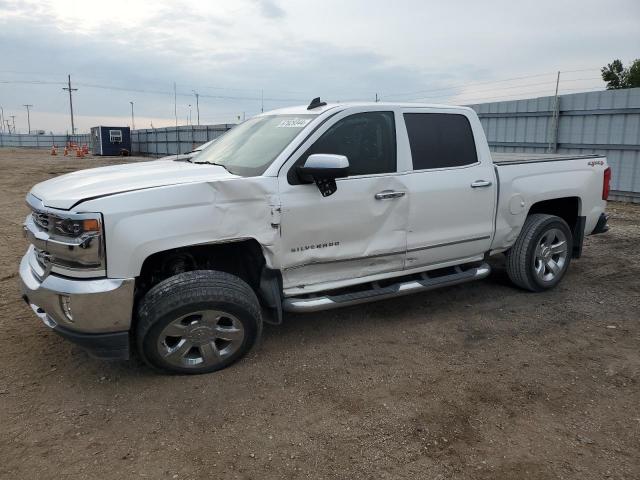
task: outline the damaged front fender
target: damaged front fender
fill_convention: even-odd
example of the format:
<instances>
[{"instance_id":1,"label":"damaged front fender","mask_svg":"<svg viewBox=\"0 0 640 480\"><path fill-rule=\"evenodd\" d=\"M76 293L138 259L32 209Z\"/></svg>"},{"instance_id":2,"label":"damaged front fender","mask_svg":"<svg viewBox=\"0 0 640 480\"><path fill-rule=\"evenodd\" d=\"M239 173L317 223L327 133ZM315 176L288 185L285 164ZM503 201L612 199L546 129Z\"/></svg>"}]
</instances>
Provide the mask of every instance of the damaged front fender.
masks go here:
<instances>
[{"instance_id":1,"label":"damaged front fender","mask_svg":"<svg viewBox=\"0 0 640 480\"><path fill-rule=\"evenodd\" d=\"M102 212L104 217L108 276L130 278L138 275L146 258L155 253L181 247L226 242L245 239L254 239L261 245L267 267L272 268L278 264L276 260L280 230L279 219L279 205L272 192L277 191L276 179L269 177L234 177L207 182L168 186L124 193L86 202L82 207Z\"/></svg>"}]
</instances>

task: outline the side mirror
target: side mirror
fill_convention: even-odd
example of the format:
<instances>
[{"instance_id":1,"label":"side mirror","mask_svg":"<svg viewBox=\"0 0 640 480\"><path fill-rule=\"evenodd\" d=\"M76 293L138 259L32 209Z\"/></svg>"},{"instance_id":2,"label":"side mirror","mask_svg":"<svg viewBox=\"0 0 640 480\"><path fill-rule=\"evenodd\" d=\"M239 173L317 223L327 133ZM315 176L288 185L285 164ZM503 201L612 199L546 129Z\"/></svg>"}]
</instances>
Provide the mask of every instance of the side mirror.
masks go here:
<instances>
[{"instance_id":1,"label":"side mirror","mask_svg":"<svg viewBox=\"0 0 640 480\"><path fill-rule=\"evenodd\" d=\"M335 179L348 176L349 163L348 159L345 155L325 154L313 154L308 157L304 165L298 167L297 171L298 175L303 182L308 183L315 182L323 196L329 196L337 190Z\"/></svg>"}]
</instances>

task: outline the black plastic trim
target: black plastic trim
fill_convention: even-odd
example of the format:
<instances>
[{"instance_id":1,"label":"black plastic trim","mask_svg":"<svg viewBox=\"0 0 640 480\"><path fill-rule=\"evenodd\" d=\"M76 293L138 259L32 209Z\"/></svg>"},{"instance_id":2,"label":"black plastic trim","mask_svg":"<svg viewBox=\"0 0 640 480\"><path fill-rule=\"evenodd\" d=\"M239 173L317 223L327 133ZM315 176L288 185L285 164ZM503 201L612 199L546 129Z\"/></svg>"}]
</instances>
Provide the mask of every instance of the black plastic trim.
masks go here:
<instances>
[{"instance_id":1,"label":"black plastic trim","mask_svg":"<svg viewBox=\"0 0 640 480\"><path fill-rule=\"evenodd\" d=\"M426 246L418 247L407 249L407 252L413 252L430 249L437 248L471 242L479 241L488 239L492 238L488 235L486 236L470 238L451 242L430 245Z\"/></svg>"},{"instance_id":2,"label":"black plastic trim","mask_svg":"<svg viewBox=\"0 0 640 480\"><path fill-rule=\"evenodd\" d=\"M607 214L603 213L600 216L598 221L594 229L591 233L592 235L595 234L599 234L607 232L609 230L608 221L609 216Z\"/></svg>"},{"instance_id":3,"label":"black plastic trim","mask_svg":"<svg viewBox=\"0 0 640 480\"><path fill-rule=\"evenodd\" d=\"M586 159L603 157L603 155L595 154L589 155L576 155L575 157L565 156L560 157L556 158L552 157L538 158L533 158L518 160L493 160L494 165L501 166L508 166L525 164L534 163L544 163L549 162L568 161ZM510 146L508 145L497 145L500 146ZM585 147L579 147L582 148L587 148Z\"/></svg>"},{"instance_id":4,"label":"black plastic trim","mask_svg":"<svg viewBox=\"0 0 640 480\"><path fill-rule=\"evenodd\" d=\"M582 216L578 216L572 233L573 239L572 254L572 258L580 258L582 253L584 238L584 232L586 220L586 217Z\"/></svg>"},{"instance_id":5,"label":"black plastic trim","mask_svg":"<svg viewBox=\"0 0 640 480\"><path fill-rule=\"evenodd\" d=\"M120 332L95 334L83 333L68 329L57 324L53 329L57 334L86 350L88 354L94 358L102 360L128 360L130 356L130 340L128 331Z\"/></svg>"},{"instance_id":6,"label":"black plastic trim","mask_svg":"<svg viewBox=\"0 0 640 480\"><path fill-rule=\"evenodd\" d=\"M280 271L271 269L265 267L262 271L260 281L259 290L260 298L264 304L273 314L273 318L265 317L262 319L267 323L277 325L282 324L283 319L282 296L282 277Z\"/></svg>"}]
</instances>

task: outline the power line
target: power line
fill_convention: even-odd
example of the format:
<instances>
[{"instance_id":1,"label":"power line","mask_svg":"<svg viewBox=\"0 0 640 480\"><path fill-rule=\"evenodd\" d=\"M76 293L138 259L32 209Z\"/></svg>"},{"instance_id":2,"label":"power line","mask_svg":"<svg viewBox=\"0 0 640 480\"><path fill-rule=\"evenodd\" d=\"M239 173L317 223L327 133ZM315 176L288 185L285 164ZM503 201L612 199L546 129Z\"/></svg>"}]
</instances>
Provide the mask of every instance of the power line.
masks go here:
<instances>
[{"instance_id":1,"label":"power line","mask_svg":"<svg viewBox=\"0 0 640 480\"><path fill-rule=\"evenodd\" d=\"M541 74L538 74L499 80L479 82L474 82L455 85L447 87L410 92L389 94L385 94L384 97L408 96L423 93L429 93L437 91L442 91L451 90L459 88L463 88L469 86L482 85L489 84L502 83L511 81L515 81L525 79L541 77L546 76L552 75L555 73L545 73Z\"/></svg>"},{"instance_id":2,"label":"power line","mask_svg":"<svg viewBox=\"0 0 640 480\"><path fill-rule=\"evenodd\" d=\"M463 97L457 100L456 103L463 104L468 104L483 103L492 100L498 101L511 99L515 100L520 99L529 99L531 95L546 94L540 96L554 96L546 89L544 90L539 90L531 92L526 92L510 95L501 95L489 97ZM564 89L560 88L560 95L569 93L570 92L589 92L604 91L603 87L596 87L589 89L582 88ZM518 97L523 97L523 95L527 95L523 98L515 98ZM538 98L537 96L532 98Z\"/></svg>"},{"instance_id":3,"label":"power line","mask_svg":"<svg viewBox=\"0 0 640 480\"><path fill-rule=\"evenodd\" d=\"M412 92L398 93L383 95L385 97L395 97L416 95L422 93L446 92L462 88L496 84L554 75L555 74L539 74L482 82L473 82L432 89L419 90ZM262 110L264 110L264 102L304 102L307 98L265 97L263 88L258 96L227 95L217 94L198 94L199 97L221 100L235 100L260 101ZM119 86L94 83L77 82L76 85L90 88L158 95L170 95L174 93L170 91ZM54 84L61 84L61 82L53 82L38 80L0 80L1 83ZM546 82L538 82L521 85L502 86L502 90L546 84ZM195 94L195 89L191 93L175 92L175 96L187 97ZM443 94L444 95L422 96L418 98L441 98L451 95ZM563 83L584 80L582 79L567 79ZM485 88L480 90L476 89L475 92L488 91L492 88ZM214 89L223 89L226 87L203 87ZM574 70L575 71L596 71L591 69ZM548 83L552 83L551 77ZM242 89L234 89L239 91Z\"/></svg>"},{"instance_id":4,"label":"power line","mask_svg":"<svg viewBox=\"0 0 640 480\"><path fill-rule=\"evenodd\" d=\"M461 94L451 93L414 98L410 101L422 101L436 99L444 99L454 97L477 97L479 93L481 98L483 93L491 94L498 91L497 89L482 89L484 90L479 90L464 92ZM550 82L526 84L500 88L499 91L500 91L538 86L548 85L551 89L556 82ZM537 89L533 92L529 91L525 91L515 94L515 96L538 93L537 92L545 92L546 90ZM569 83L573 80L564 80L563 83ZM583 87L587 89L591 87ZM591 79L583 79L586 80L593 80Z\"/></svg>"},{"instance_id":5,"label":"power line","mask_svg":"<svg viewBox=\"0 0 640 480\"><path fill-rule=\"evenodd\" d=\"M483 92L489 92L493 91L497 88L501 90L509 90L528 87L532 86L551 85L555 84L555 80L549 80L549 81L507 86L503 87L493 87L474 90L470 92L465 92L471 94ZM592 78L573 79L563 80L563 83L567 83L579 81L596 80L602 80L599 78ZM454 94L443 94L445 95L440 95L428 97L420 97L423 98L440 98L453 95Z\"/></svg>"},{"instance_id":6,"label":"power line","mask_svg":"<svg viewBox=\"0 0 640 480\"><path fill-rule=\"evenodd\" d=\"M307 101L300 98L281 98L258 96L251 97L243 96L217 95L207 94L199 94L199 96L205 98L229 100L241 100L264 101L280 102L297 101ZM150 90L114 86L99 84L90 84L79 82L75 84L88 88L91 88L130 92L151 94L164 95L173 95L174 91ZM176 96L187 97L191 97L193 93L176 92Z\"/></svg>"},{"instance_id":7,"label":"power line","mask_svg":"<svg viewBox=\"0 0 640 480\"><path fill-rule=\"evenodd\" d=\"M0 80L0 83L5 84L24 84L47 85L64 85L67 83L65 82L58 82L38 80Z\"/></svg>"},{"instance_id":8,"label":"power line","mask_svg":"<svg viewBox=\"0 0 640 480\"><path fill-rule=\"evenodd\" d=\"M555 72L551 72L549 73L545 73L505 79L479 82L473 82L426 90L421 90L414 92L390 94L385 94L384 97L410 96L415 94L424 93L428 93L461 89L459 88L474 87L480 85L489 85L501 83L511 82L533 78L538 78L546 76L550 76L549 83L554 81ZM597 71L597 69L582 69L580 70L563 71L563 73L571 73L589 71ZM567 80L563 80L563 83L581 80L583 79L569 79ZM516 86L504 87L502 88L505 89L518 88L517 84ZM598 77L593 80L600 80L600 77ZM530 86L534 84L526 84ZM430 98L428 97L420 97L423 98ZM544 83L537 83L540 85Z\"/></svg>"},{"instance_id":9,"label":"power line","mask_svg":"<svg viewBox=\"0 0 640 480\"><path fill-rule=\"evenodd\" d=\"M229 100L243 100L281 102L296 101L306 101L308 98L288 98L264 97L264 90L261 90L260 96L218 95L220 94L199 94L200 97L207 98ZM76 82L76 85L88 88L103 89L115 91L120 91L161 95L172 95L173 91L146 89L109 85L94 83ZM68 82L60 82L40 80L30 80L21 79L17 80L0 80L1 84L23 84L46 85L67 85ZM184 97L193 95L190 93L177 92L176 95ZM206 88L215 88L222 89L225 87L203 87ZM245 91L256 91L248 89Z\"/></svg>"}]
</instances>

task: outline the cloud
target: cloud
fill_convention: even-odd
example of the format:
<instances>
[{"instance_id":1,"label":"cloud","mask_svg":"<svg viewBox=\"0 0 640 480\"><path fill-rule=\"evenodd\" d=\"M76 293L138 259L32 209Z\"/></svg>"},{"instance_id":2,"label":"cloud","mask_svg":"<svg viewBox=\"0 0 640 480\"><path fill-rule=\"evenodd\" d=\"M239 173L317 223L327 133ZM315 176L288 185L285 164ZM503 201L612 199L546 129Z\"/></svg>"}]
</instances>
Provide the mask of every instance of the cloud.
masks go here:
<instances>
[{"instance_id":1,"label":"cloud","mask_svg":"<svg viewBox=\"0 0 640 480\"><path fill-rule=\"evenodd\" d=\"M32 122L49 122L37 128L64 132L68 121L68 98L61 88L68 72L79 89L74 95L74 110L83 117L82 128L100 123L100 117L121 117L126 124L130 115L129 101L135 101L136 117L173 122L173 81L177 83L178 120L184 124L195 89L200 95L201 121L211 123L235 121L238 115L259 113L263 95L265 110L295 104L305 104L318 95L327 100L374 100L376 92L384 100L424 100L439 103L521 92L506 89L507 84L481 85L477 83L546 72L594 67L595 73L577 73L574 78L599 77L598 67L614 58L633 58L640 36L636 22L639 7L633 2L620 1L616 12L603 11L593 20L599 2L583 0L581 9L570 12L576 22L562 25L570 9L562 5L550 25L540 22L547 0L541 0L540 11L507 2L488 11L481 4L463 7L455 3L426 6L419 0L407 0L406 11L398 12L394 4L380 0L325 0L320 4L293 0L239 0L212 8L208 2L155 0L152 9L144 2L110 0L110 11L127 11L126 15L104 16L104 2L84 0L82 9L70 9L66 1L37 2L0 0L0 81L19 82L0 84L0 101L7 114L17 114L16 122L27 124L23 103L33 103ZM55 83L28 84L21 80L35 80ZM54 113L60 116L60 125L53 123ZM579 82L567 85L578 87L588 84ZM527 14L528 22L521 21L522 14Z\"/></svg>"},{"instance_id":2,"label":"cloud","mask_svg":"<svg viewBox=\"0 0 640 480\"><path fill-rule=\"evenodd\" d=\"M258 0L258 4L261 12L264 17L272 19L280 18L285 17L286 13L274 0Z\"/></svg>"}]
</instances>

